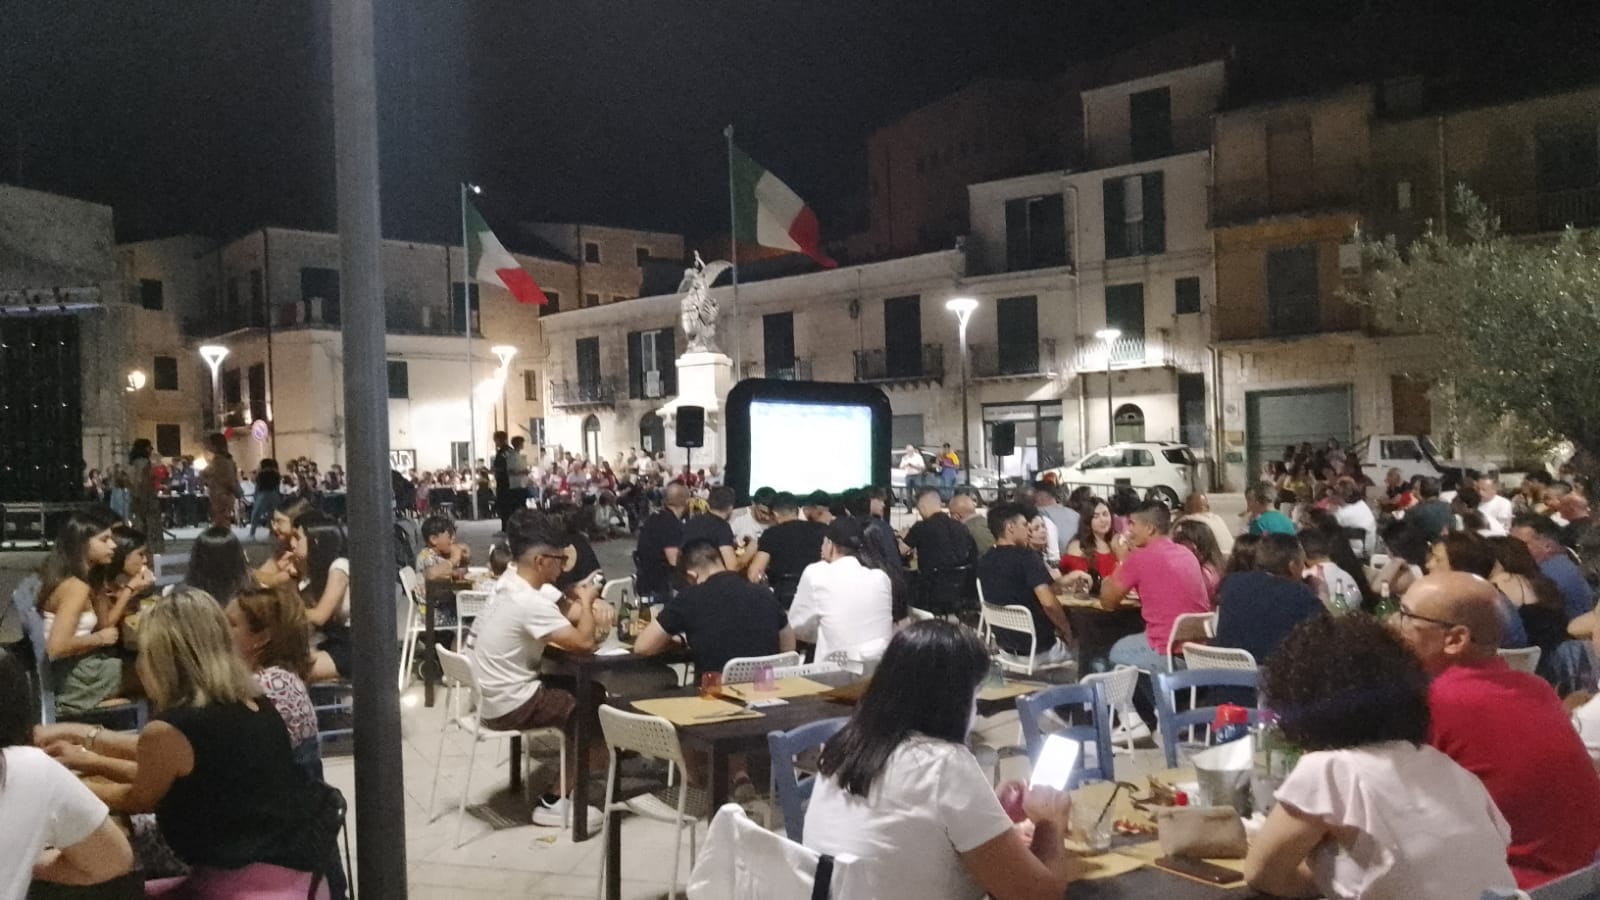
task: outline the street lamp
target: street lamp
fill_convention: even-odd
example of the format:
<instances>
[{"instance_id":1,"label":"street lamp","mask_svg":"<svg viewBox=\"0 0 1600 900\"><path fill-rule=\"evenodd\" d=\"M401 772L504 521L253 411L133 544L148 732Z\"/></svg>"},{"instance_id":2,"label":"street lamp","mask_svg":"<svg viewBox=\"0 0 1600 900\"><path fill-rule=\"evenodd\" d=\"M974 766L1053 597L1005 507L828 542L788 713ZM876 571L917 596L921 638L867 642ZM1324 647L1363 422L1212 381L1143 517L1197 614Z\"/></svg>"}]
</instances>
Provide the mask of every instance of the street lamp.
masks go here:
<instances>
[{"instance_id":1,"label":"street lamp","mask_svg":"<svg viewBox=\"0 0 1600 900\"><path fill-rule=\"evenodd\" d=\"M216 430L220 431L223 419L222 406L219 385L219 368L222 361L230 353L227 347L211 344L199 346L198 351L210 368L213 404Z\"/></svg>"},{"instance_id":2,"label":"street lamp","mask_svg":"<svg viewBox=\"0 0 1600 900\"><path fill-rule=\"evenodd\" d=\"M509 422L509 408L506 390L506 385L509 375L509 364L518 352L516 347L508 345L496 345L491 347L491 352L500 360L500 369L497 375L502 393L501 402L504 419L503 430L510 431Z\"/></svg>"},{"instance_id":3,"label":"street lamp","mask_svg":"<svg viewBox=\"0 0 1600 900\"><path fill-rule=\"evenodd\" d=\"M1108 408L1108 444L1115 443L1112 373L1113 344L1121 335L1120 329L1107 327L1095 332L1095 337L1105 343L1106 356L1107 400Z\"/></svg>"},{"instance_id":4,"label":"street lamp","mask_svg":"<svg viewBox=\"0 0 1600 900\"><path fill-rule=\"evenodd\" d=\"M965 484L971 484L970 467L971 450L968 388L969 374L969 364L967 342L967 327L971 317L978 306L977 300L970 297L955 297L946 302L946 308L957 315L958 323L959 345L961 361L962 396L962 439L963 445L962 456L963 480Z\"/></svg>"},{"instance_id":5,"label":"street lamp","mask_svg":"<svg viewBox=\"0 0 1600 900\"><path fill-rule=\"evenodd\" d=\"M136 369L129 372L127 376L125 391L129 393L134 393L143 389L147 381L146 375L140 370Z\"/></svg>"}]
</instances>

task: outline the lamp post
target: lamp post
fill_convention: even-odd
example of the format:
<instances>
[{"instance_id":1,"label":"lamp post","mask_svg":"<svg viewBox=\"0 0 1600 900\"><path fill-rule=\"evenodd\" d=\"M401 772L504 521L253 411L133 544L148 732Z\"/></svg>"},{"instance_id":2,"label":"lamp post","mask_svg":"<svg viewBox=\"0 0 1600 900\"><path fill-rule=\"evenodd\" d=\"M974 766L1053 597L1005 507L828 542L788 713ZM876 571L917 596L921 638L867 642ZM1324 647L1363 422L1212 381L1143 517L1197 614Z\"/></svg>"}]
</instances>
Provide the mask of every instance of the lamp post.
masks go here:
<instances>
[{"instance_id":1,"label":"lamp post","mask_svg":"<svg viewBox=\"0 0 1600 900\"><path fill-rule=\"evenodd\" d=\"M501 404L504 422L501 428L509 433L509 409L506 385L509 375L509 364L519 351L516 347L508 345L496 345L491 348L491 352L499 359L500 368L497 374L501 389Z\"/></svg>"},{"instance_id":2,"label":"lamp post","mask_svg":"<svg viewBox=\"0 0 1600 900\"><path fill-rule=\"evenodd\" d=\"M1120 329L1114 328L1104 328L1095 332L1095 337L1104 342L1106 351L1107 402L1108 406L1107 420L1108 424L1108 444L1115 443L1112 374L1111 368L1113 353L1113 344L1121 335Z\"/></svg>"},{"instance_id":3,"label":"lamp post","mask_svg":"<svg viewBox=\"0 0 1600 900\"><path fill-rule=\"evenodd\" d=\"M219 369L220 365L229 352L228 348L220 345L211 344L199 346L198 351L210 368L214 418L214 428L220 432L223 420L221 399L219 387Z\"/></svg>"},{"instance_id":4,"label":"lamp post","mask_svg":"<svg viewBox=\"0 0 1600 900\"><path fill-rule=\"evenodd\" d=\"M970 471L971 448L968 387L969 383L969 364L967 342L967 327L971 317L978 305L977 299L969 297L956 297L947 301L946 308L956 314L958 321L959 347L961 360L962 414L962 457L963 479L965 484L971 484Z\"/></svg>"},{"instance_id":5,"label":"lamp post","mask_svg":"<svg viewBox=\"0 0 1600 900\"><path fill-rule=\"evenodd\" d=\"M136 416L134 409L136 397L129 396L124 403L123 430L123 442L127 447L131 447L132 441L131 433L135 430ZM147 383L147 378L143 370L135 369L129 372L126 377L125 392L131 395L136 394L144 388Z\"/></svg>"}]
</instances>

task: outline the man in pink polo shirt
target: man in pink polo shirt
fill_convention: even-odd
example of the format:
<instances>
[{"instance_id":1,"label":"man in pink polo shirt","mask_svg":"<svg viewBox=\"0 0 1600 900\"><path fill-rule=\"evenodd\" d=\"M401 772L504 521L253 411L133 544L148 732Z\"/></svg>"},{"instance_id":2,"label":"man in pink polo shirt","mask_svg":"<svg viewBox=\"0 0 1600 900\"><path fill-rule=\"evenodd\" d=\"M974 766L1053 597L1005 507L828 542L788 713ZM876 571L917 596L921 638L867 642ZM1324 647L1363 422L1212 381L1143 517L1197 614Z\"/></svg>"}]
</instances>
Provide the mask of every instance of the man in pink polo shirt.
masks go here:
<instances>
[{"instance_id":1,"label":"man in pink polo shirt","mask_svg":"<svg viewBox=\"0 0 1600 900\"><path fill-rule=\"evenodd\" d=\"M1109 659L1115 665L1132 665L1148 671L1164 670L1165 649L1175 620L1181 614L1210 612L1211 608L1205 577L1195 554L1167 537L1172 517L1166 505L1158 501L1146 501L1132 513L1126 535L1129 541L1113 540L1112 547L1120 562L1118 568L1103 584L1099 600L1104 610L1114 610L1131 591L1138 590L1146 632L1121 638L1110 648Z\"/></svg>"}]
</instances>

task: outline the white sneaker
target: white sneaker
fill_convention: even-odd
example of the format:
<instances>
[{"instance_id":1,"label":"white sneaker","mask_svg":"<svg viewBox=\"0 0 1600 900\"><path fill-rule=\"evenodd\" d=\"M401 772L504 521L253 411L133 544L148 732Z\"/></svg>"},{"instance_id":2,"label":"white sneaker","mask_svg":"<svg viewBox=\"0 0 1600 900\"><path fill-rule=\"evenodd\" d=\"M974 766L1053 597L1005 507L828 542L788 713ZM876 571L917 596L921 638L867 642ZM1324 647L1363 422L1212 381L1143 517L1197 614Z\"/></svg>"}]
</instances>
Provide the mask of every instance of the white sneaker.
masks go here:
<instances>
[{"instance_id":1,"label":"white sneaker","mask_svg":"<svg viewBox=\"0 0 1600 900\"><path fill-rule=\"evenodd\" d=\"M1130 722L1126 721L1114 729L1112 733L1113 743L1126 741L1135 742L1150 738L1152 733L1149 727L1141 718L1134 716Z\"/></svg>"},{"instance_id":2,"label":"white sneaker","mask_svg":"<svg viewBox=\"0 0 1600 900\"><path fill-rule=\"evenodd\" d=\"M532 815L532 824L545 827L563 827L571 803L566 797L552 803L541 801L534 809ZM589 831L595 831L603 827L604 820L602 812L597 808L589 806L586 810Z\"/></svg>"}]
</instances>

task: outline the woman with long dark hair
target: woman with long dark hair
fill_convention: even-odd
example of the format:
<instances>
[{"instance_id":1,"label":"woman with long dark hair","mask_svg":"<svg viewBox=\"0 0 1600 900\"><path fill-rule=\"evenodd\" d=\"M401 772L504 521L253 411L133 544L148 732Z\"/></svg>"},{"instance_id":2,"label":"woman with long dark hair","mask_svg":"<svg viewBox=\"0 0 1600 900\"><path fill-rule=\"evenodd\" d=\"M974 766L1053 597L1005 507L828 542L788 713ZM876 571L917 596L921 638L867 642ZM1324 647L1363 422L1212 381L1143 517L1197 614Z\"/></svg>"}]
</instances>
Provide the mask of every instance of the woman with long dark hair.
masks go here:
<instances>
[{"instance_id":1,"label":"woman with long dark hair","mask_svg":"<svg viewBox=\"0 0 1600 900\"><path fill-rule=\"evenodd\" d=\"M68 715L83 713L117 694L123 683L123 665L117 650L120 636L104 591L118 547L112 529L116 521L108 508L91 507L71 515L59 531L53 548L40 570L38 606L44 620L51 678L59 712Z\"/></svg>"},{"instance_id":2,"label":"woman with long dark hair","mask_svg":"<svg viewBox=\"0 0 1600 900\"><path fill-rule=\"evenodd\" d=\"M1070 805L1066 793L1036 786L1028 790L1023 806L1032 824L1031 841L1007 816L980 766L965 744L975 713L976 695L989 669L988 651L975 632L954 623L935 620L916 623L895 635L849 723L825 745L804 828L805 845L819 853L857 855L876 900L965 900L989 894L999 900L1064 895L1073 861L1062 846Z\"/></svg>"},{"instance_id":3,"label":"woman with long dark hair","mask_svg":"<svg viewBox=\"0 0 1600 900\"><path fill-rule=\"evenodd\" d=\"M200 534L193 545L185 583L209 594L224 607L240 592L254 586L255 582L248 565L241 542L230 528L212 526Z\"/></svg>"},{"instance_id":4,"label":"woman with long dark hair","mask_svg":"<svg viewBox=\"0 0 1600 900\"><path fill-rule=\"evenodd\" d=\"M269 587L286 584L292 585L298 583L300 575L292 548L296 523L300 516L315 510L310 501L302 497L280 499L280 506L272 512L269 529L276 543L272 555L254 572L256 583Z\"/></svg>"},{"instance_id":5,"label":"woman with long dark hair","mask_svg":"<svg viewBox=\"0 0 1600 900\"><path fill-rule=\"evenodd\" d=\"M1375 612L1380 598L1367 576L1365 567L1356 555L1350 539L1346 537L1344 527L1330 511L1312 509L1305 514L1305 522L1327 537L1327 560L1349 577L1361 595L1361 610L1371 613Z\"/></svg>"},{"instance_id":6,"label":"woman with long dark hair","mask_svg":"<svg viewBox=\"0 0 1600 900\"><path fill-rule=\"evenodd\" d=\"M99 884L129 871L134 858L126 837L109 818L108 809L77 777L42 751L31 746L34 727L30 701L31 687L22 665L8 653L0 649L0 822L4 823L5 840L0 841L0 897L22 897L28 893L30 880L76 885Z\"/></svg>"},{"instance_id":7,"label":"woman with long dark hair","mask_svg":"<svg viewBox=\"0 0 1600 900\"><path fill-rule=\"evenodd\" d=\"M150 566L150 557L143 532L120 523L111 529L115 550L111 560L104 570L103 594L101 608L107 609L103 623L108 626L118 626L137 603L155 584L155 578Z\"/></svg>"},{"instance_id":8,"label":"woman with long dark hair","mask_svg":"<svg viewBox=\"0 0 1600 900\"><path fill-rule=\"evenodd\" d=\"M803 569L788 616L788 623L798 638L815 643L818 661L837 650L867 658L880 655L894 634L892 580L886 571L865 565L861 555L868 549L861 521L845 515L828 524L821 550L821 559Z\"/></svg>"},{"instance_id":9,"label":"woman with long dark hair","mask_svg":"<svg viewBox=\"0 0 1600 900\"><path fill-rule=\"evenodd\" d=\"M1078 505L1079 527L1077 534L1071 538L1060 560L1061 571L1065 574L1084 572L1088 580L1081 576L1069 580L1078 590L1097 595L1100 582L1114 572L1118 562L1110 544L1114 531L1114 520L1110 506L1102 499L1092 496Z\"/></svg>"},{"instance_id":10,"label":"woman with long dark hair","mask_svg":"<svg viewBox=\"0 0 1600 900\"><path fill-rule=\"evenodd\" d=\"M1217 589L1228 561L1222 553L1212 530L1203 522L1191 520L1180 520L1172 526L1172 540L1192 552L1199 562L1211 599L1215 601Z\"/></svg>"},{"instance_id":11,"label":"woman with long dark hair","mask_svg":"<svg viewBox=\"0 0 1600 900\"><path fill-rule=\"evenodd\" d=\"M295 525L293 552L301 577L299 591L307 608L306 617L315 630L316 649L310 678L312 682L333 680L350 675L351 638L348 619L349 563L345 555L346 542L343 530L336 521L319 512L309 512L299 517Z\"/></svg>"}]
</instances>

